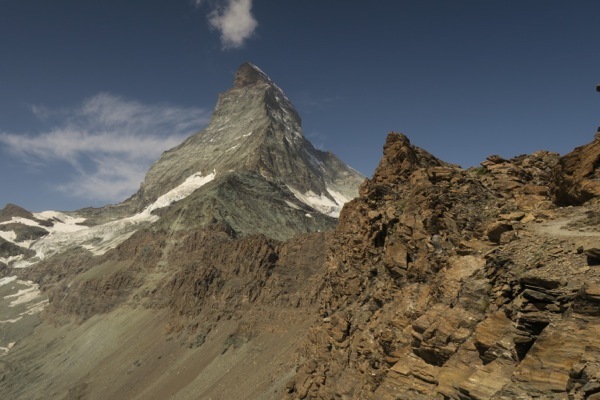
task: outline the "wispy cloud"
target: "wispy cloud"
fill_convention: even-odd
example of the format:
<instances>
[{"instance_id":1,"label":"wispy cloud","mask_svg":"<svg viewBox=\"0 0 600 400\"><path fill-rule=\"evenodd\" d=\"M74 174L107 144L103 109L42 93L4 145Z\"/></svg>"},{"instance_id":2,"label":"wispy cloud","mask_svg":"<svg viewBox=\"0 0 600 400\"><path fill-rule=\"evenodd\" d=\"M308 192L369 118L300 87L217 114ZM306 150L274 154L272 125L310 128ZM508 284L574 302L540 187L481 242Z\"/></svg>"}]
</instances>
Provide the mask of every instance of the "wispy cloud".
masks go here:
<instances>
[{"instance_id":1,"label":"wispy cloud","mask_svg":"<svg viewBox=\"0 0 600 400\"><path fill-rule=\"evenodd\" d=\"M220 36L223 49L234 49L242 47L245 41L251 37L258 25L258 23L251 12L252 6L252 0L217 0L209 2L211 9L208 15L209 25L220 32ZM206 0L193 0L193 4L199 7L206 3Z\"/></svg>"},{"instance_id":2,"label":"wispy cloud","mask_svg":"<svg viewBox=\"0 0 600 400\"><path fill-rule=\"evenodd\" d=\"M32 107L33 114L40 119L58 118L60 122L47 131L37 134L0 133L0 144L26 161L47 167L50 172L55 163L66 162L73 168L75 178L66 182L56 182L56 187L74 196L95 201L121 201L137 189L148 168L162 152L178 144L191 134L201 129L210 119L206 110L191 107L185 108L168 105L148 105L109 94L103 93L86 100L77 108L56 110L40 106Z\"/></svg>"}]
</instances>

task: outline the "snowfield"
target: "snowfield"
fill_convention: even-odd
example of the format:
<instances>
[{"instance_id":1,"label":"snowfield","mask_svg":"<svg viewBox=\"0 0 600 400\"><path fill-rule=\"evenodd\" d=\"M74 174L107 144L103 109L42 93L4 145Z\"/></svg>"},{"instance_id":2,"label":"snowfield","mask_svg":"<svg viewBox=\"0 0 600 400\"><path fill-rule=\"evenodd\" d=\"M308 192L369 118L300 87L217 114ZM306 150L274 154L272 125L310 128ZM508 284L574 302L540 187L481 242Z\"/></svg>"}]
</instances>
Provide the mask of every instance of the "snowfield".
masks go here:
<instances>
[{"instance_id":1,"label":"snowfield","mask_svg":"<svg viewBox=\"0 0 600 400\"><path fill-rule=\"evenodd\" d=\"M139 213L132 216L91 227L83 225L85 218L71 216L55 211L47 211L34 214L36 219L52 220L55 224L51 227L46 227L33 220L22 218L15 218L1 224L14 223L20 223L31 226L36 226L47 230L49 234L36 241L32 242L28 248L36 252L36 256L23 261L22 256L0 259L4 263L13 262L13 268L25 268L69 248L82 247L90 251L95 255L100 255L122 243L144 224L151 223L159 219L159 217L151 213L155 210L166 207L177 201L184 199L197 189L214 179L217 171L212 172L204 177L200 172L190 176L180 185L161 196ZM0 231L1 237L14 243L16 235L13 231L5 232ZM17 245L24 245L17 241Z\"/></svg>"},{"instance_id":2,"label":"snowfield","mask_svg":"<svg viewBox=\"0 0 600 400\"><path fill-rule=\"evenodd\" d=\"M325 195L318 195L311 191L304 193L302 193L292 187L288 186L288 188L295 196L299 200L323 214L327 215L331 217L338 218L343 205L350 200L340 193L327 187L327 191L334 200Z\"/></svg>"}]
</instances>

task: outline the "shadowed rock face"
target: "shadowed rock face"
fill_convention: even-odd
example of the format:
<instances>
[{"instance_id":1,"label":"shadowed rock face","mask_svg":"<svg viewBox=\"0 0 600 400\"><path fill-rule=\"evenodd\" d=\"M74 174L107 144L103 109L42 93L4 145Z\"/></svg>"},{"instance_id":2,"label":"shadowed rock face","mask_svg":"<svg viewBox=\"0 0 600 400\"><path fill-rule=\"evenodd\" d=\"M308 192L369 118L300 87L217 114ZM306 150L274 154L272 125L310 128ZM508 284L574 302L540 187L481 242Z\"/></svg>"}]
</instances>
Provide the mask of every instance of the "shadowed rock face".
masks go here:
<instances>
[{"instance_id":1,"label":"shadowed rock face","mask_svg":"<svg viewBox=\"0 0 600 400\"><path fill-rule=\"evenodd\" d=\"M273 83L269 77L262 71L251 63L246 62L240 66L235 76L234 83L234 88L238 89L247 86L260 84L264 84L273 85Z\"/></svg>"},{"instance_id":2,"label":"shadowed rock face","mask_svg":"<svg viewBox=\"0 0 600 400\"><path fill-rule=\"evenodd\" d=\"M580 205L591 199L600 196L600 155L600 133L597 133L594 141L588 144L577 148L560 159L555 171L555 180L553 188L553 193L555 197L555 201L560 205Z\"/></svg>"}]
</instances>

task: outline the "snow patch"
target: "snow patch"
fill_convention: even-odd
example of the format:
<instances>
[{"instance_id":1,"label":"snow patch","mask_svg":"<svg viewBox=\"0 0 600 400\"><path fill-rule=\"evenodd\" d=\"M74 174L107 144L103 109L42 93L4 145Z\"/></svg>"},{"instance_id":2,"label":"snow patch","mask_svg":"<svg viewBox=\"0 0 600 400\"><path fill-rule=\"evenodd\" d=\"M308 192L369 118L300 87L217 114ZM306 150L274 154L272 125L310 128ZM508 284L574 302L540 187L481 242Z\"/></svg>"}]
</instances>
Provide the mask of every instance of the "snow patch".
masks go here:
<instances>
[{"instance_id":1,"label":"snow patch","mask_svg":"<svg viewBox=\"0 0 600 400\"><path fill-rule=\"evenodd\" d=\"M321 213L338 219L341 208L346 201L341 200L346 198L337 192L327 189L333 199L323 194L319 195L310 190L305 193L303 193L289 186L288 187L296 197L302 202L317 210ZM336 196L330 193L335 192Z\"/></svg>"},{"instance_id":2,"label":"snow patch","mask_svg":"<svg viewBox=\"0 0 600 400\"><path fill-rule=\"evenodd\" d=\"M86 218L82 217L76 217L65 214L60 212L52 211L45 211L40 213L34 214L34 218L35 217L39 219L45 219L50 220L54 223L52 227L41 227L47 230L51 233L76 232L90 228L81 224L85 222Z\"/></svg>"},{"instance_id":3,"label":"snow patch","mask_svg":"<svg viewBox=\"0 0 600 400\"><path fill-rule=\"evenodd\" d=\"M33 315L39 313L49 304L49 300L45 299L37 303L35 303L29 306L28 307L26 311L18 315L21 317L25 315Z\"/></svg>"},{"instance_id":4,"label":"snow patch","mask_svg":"<svg viewBox=\"0 0 600 400\"><path fill-rule=\"evenodd\" d=\"M16 239L16 233L13 231L0 231L0 238L4 239L5 240L14 244Z\"/></svg>"},{"instance_id":5,"label":"snow patch","mask_svg":"<svg viewBox=\"0 0 600 400\"><path fill-rule=\"evenodd\" d=\"M28 249L35 240L29 240L17 241L17 237L16 232L12 231L0 231L0 237L5 240L16 245L26 249ZM0 261L7 262L9 262L4 258L0 258ZM8 257L11 258L16 257L14 256L12 257Z\"/></svg>"},{"instance_id":6,"label":"snow patch","mask_svg":"<svg viewBox=\"0 0 600 400\"><path fill-rule=\"evenodd\" d=\"M9 277L5 277L0 279L0 287L1 287L17 280L17 276L11 276Z\"/></svg>"},{"instance_id":7,"label":"snow patch","mask_svg":"<svg viewBox=\"0 0 600 400\"><path fill-rule=\"evenodd\" d=\"M297 205L286 200L285 201L285 202L289 207L293 209L300 210L300 206L299 208Z\"/></svg>"},{"instance_id":8,"label":"snow patch","mask_svg":"<svg viewBox=\"0 0 600 400\"><path fill-rule=\"evenodd\" d=\"M40 296L41 292L38 284L30 281L25 281L17 280L17 283L30 286L25 289L20 289L17 293L10 295L5 296L4 299L17 298L11 302L8 307L14 307L21 304L28 303Z\"/></svg>"},{"instance_id":9,"label":"snow patch","mask_svg":"<svg viewBox=\"0 0 600 400\"><path fill-rule=\"evenodd\" d=\"M340 206L340 211L344 204L348 202L353 199L347 197L341 193L334 190L330 188L327 188L328 193L335 199L336 203Z\"/></svg>"},{"instance_id":10,"label":"snow patch","mask_svg":"<svg viewBox=\"0 0 600 400\"><path fill-rule=\"evenodd\" d=\"M32 265L39 261L72 247L77 246L85 248L95 255L101 255L120 244L127 239L139 228L141 224L154 222L160 218L152 213L154 210L166 207L175 202L183 199L202 186L215 178L216 171L204 177L200 172L189 176L183 183L161 196L139 213L122 219L91 227L80 225L85 219L73 217L60 213L51 211L38 214L37 218L42 217L46 219L51 218L58 220L50 230L49 234L32 244L30 248L36 251L36 258L29 260L22 260L15 263L13 268L24 268Z\"/></svg>"},{"instance_id":11,"label":"snow patch","mask_svg":"<svg viewBox=\"0 0 600 400\"><path fill-rule=\"evenodd\" d=\"M9 263L18 261L22 259L23 258L23 254L19 254L21 255L12 256L10 257L0 258L0 262L2 262L8 265Z\"/></svg>"},{"instance_id":12,"label":"snow patch","mask_svg":"<svg viewBox=\"0 0 600 400\"><path fill-rule=\"evenodd\" d=\"M196 173L187 178L183 183L161 196L153 203L144 209L139 215L147 215L151 212L157 209L166 207L177 201L184 199L196 190L214 179L216 175L216 170L213 170L213 172L206 176L202 176L201 172ZM137 217L135 216L131 218Z\"/></svg>"},{"instance_id":13,"label":"snow patch","mask_svg":"<svg viewBox=\"0 0 600 400\"><path fill-rule=\"evenodd\" d=\"M21 217L14 217L14 216L10 219L12 220L1 222L0 225L2 225L16 223L20 223L25 225L38 227L40 226L38 222L33 220Z\"/></svg>"},{"instance_id":14,"label":"snow patch","mask_svg":"<svg viewBox=\"0 0 600 400\"><path fill-rule=\"evenodd\" d=\"M15 344L17 342L10 342L7 347L0 347L0 355L6 355Z\"/></svg>"}]
</instances>

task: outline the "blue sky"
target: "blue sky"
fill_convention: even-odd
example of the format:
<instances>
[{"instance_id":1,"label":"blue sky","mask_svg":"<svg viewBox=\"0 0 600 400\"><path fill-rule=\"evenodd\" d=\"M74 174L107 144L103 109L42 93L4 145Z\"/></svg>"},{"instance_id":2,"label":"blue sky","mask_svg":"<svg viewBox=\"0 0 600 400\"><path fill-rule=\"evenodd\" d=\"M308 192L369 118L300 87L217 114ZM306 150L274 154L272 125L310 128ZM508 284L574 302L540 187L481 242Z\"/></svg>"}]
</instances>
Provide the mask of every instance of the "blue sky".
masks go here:
<instances>
[{"instance_id":1,"label":"blue sky","mask_svg":"<svg viewBox=\"0 0 600 400\"><path fill-rule=\"evenodd\" d=\"M122 201L136 190L147 168L164 151L207 125L218 94L230 88L236 68L246 60L258 65L283 89L302 115L304 135L320 148L331 151L365 175L371 175L380 158L386 134L391 130L406 133L411 141L444 160L466 167L476 165L492 153L508 157L543 149L564 153L591 141L600 122L600 95L594 91L600 80L599 23L600 1L492 0L380 0L376 1L236 0L0 0L0 205L13 202L33 211L49 209L70 210Z\"/></svg>"}]
</instances>

